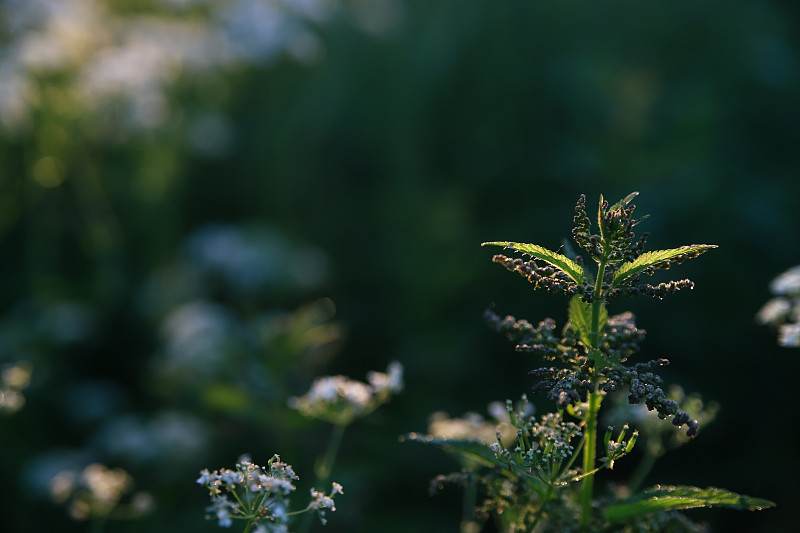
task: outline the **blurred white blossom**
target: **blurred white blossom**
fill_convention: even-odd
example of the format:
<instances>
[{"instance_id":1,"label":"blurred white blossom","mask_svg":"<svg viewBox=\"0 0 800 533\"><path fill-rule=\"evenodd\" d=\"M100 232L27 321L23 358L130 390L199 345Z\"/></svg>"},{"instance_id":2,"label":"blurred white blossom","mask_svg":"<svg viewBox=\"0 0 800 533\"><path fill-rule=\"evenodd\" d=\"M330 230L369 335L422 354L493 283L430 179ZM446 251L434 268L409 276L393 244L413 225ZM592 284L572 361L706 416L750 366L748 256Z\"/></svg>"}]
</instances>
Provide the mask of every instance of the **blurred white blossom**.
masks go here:
<instances>
[{"instance_id":1,"label":"blurred white blossom","mask_svg":"<svg viewBox=\"0 0 800 533\"><path fill-rule=\"evenodd\" d=\"M779 332L778 343L782 346L795 348L800 347L800 323L792 323L790 324L784 324L779 327Z\"/></svg>"},{"instance_id":2,"label":"blurred white blossom","mask_svg":"<svg viewBox=\"0 0 800 533\"><path fill-rule=\"evenodd\" d=\"M27 361L20 361L3 366L0 372L0 414L11 414L20 410L25 404L25 398L22 391L27 388L30 382L33 367L31 363Z\"/></svg>"},{"instance_id":3,"label":"blurred white blossom","mask_svg":"<svg viewBox=\"0 0 800 533\"><path fill-rule=\"evenodd\" d=\"M113 457L118 458L132 464L188 464L205 455L210 443L211 431L207 424L199 418L174 410L166 410L147 418L132 415L115 417L100 430L95 438L95 443Z\"/></svg>"},{"instance_id":4,"label":"blurred white blossom","mask_svg":"<svg viewBox=\"0 0 800 533\"><path fill-rule=\"evenodd\" d=\"M431 415L428 427L428 433L432 436L452 440L470 440L488 444L496 441L498 432L506 439L512 439L516 430L512 427L507 406L501 402L492 402L487 409L492 418L487 419L478 413L472 412L465 413L462 417L451 418L447 413L440 411Z\"/></svg>"},{"instance_id":5,"label":"blurred white blossom","mask_svg":"<svg viewBox=\"0 0 800 533\"><path fill-rule=\"evenodd\" d=\"M366 415L390 399L392 395L401 391L403 386L402 379L403 369L399 362L391 362L386 373L372 372L368 374L369 384L338 375L317 378L312 384L310 390L303 396L289 398L289 406L305 416L324 420L339 425L347 425L355 419Z\"/></svg>"},{"instance_id":6,"label":"blurred white blossom","mask_svg":"<svg viewBox=\"0 0 800 533\"><path fill-rule=\"evenodd\" d=\"M186 244L188 258L196 268L205 274L221 278L230 289L244 293L279 286L305 289L317 287L329 277L329 260L323 252L315 247L291 241L279 233L267 228L211 224L203 227L191 235Z\"/></svg>"},{"instance_id":7,"label":"blurred white blossom","mask_svg":"<svg viewBox=\"0 0 800 533\"><path fill-rule=\"evenodd\" d=\"M164 321L163 330L165 345L163 359L159 359L159 367L162 372L168 373L191 368L193 374L201 373L214 373L219 363L225 359L225 355L237 341L236 320L225 307L202 300L196 300L185 303L174 309Z\"/></svg>"},{"instance_id":8,"label":"blurred white blossom","mask_svg":"<svg viewBox=\"0 0 800 533\"><path fill-rule=\"evenodd\" d=\"M800 295L800 266L796 266L777 276L770 284L770 289L774 294L779 295L796 296Z\"/></svg>"},{"instance_id":9,"label":"blurred white blossom","mask_svg":"<svg viewBox=\"0 0 800 533\"><path fill-rule=\"evenodd\" d=\"M0 35L5 45L0 57L0 126L8 131L22 131L36 107L43 105L36 95L52 87L51 74L68 74L59 81L61 95L69 100L69 106L102 114L110 109L122 111L123 126L133 130L160 127L171 115L169 92L179 76L203 76L244 66L268 64L283 54L306 63L313 63L321 57L323 45L312 27L327 19L340 2L336 0L163 0L135 13L125 13L111 0L6 0L0 7Z\"/></svg>"},{"instance_id":10,"label":"blurred white blossom","mask_svg":"<svg viewBox=\"0 0 800 533\"><path fill-rule=\"evenodd\" d=\"M71 517L81 521L96 518L114 517L119 518L137 518L153 510L154 506L153 500L149 493L141 491L131 494L133 490L133 479L128 472L120 468L110 468L100 463L92 463L81 471L63 470L50 479L51 498L57 503L65 504ZM123 503L123 498L129 496L130 500Z\"/></svg>"},{"instance_id":11,"label":"blurred white blossom","mask_svg":"<svg viewBox=\"0 0 800 533\"><path fill-rule=\"evenodd\" d=\"M774 295L759 311L756 316L756 320L759 324L771 326L777 330L779 345L793 348L800 347L800 264L778 275L770 284L770 290Z\"/></svg>"}]
</instances>

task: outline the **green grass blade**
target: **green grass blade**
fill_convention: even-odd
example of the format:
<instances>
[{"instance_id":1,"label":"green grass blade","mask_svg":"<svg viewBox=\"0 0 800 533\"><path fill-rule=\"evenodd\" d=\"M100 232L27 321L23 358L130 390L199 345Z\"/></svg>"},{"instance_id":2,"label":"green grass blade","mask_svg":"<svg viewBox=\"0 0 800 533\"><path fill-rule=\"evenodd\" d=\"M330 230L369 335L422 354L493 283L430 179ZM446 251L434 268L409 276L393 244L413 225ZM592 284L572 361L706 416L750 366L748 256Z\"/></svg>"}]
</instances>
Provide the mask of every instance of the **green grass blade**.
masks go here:
<instances>
[{"instance_id":1,"label":"green grass blade","mask_svg":"<svg viewBox=\"0 0 800 533\"><path fill-rule=\"evenodd\" d=\"M495 241L491 242L485 242L480 246L500 246L524 253L546 262L560 270L578 284L582 284L584 275L583 268L574 261L563 255L552 251L537 245L504 241Z\"/></svg>"},{"instance_id":2,"label":"green grass blade","mask_svg":"<svg viewBox=\"0 0 800 533\"><path fill-rule=\"evenodd\" d=\"M630 277L639 274L649 267L658 268L667 268L672 261L690 257L695 257L708 250L717 247L716 245L690 245L672 249L653 251L642 254L637 259L622 264L615 274L613 284L614 286L618 286L621 282Z\"/></svg>"},{"instance_id":3,"label":"green grass blade","mask_svg":"<svg viewBox=\"0 0 800 533\"><path fill-rule=\"evenodd\" d=\"M621 522L648 514L665 511L705 507L720 507L738 510L759 510L772 507L776 504L768 500L742 495L722 489L711 487L703 489L689 486L657 486L623 501L610 505L604 509L605 518L613 523Z\"/></svg>"}]
</instances>

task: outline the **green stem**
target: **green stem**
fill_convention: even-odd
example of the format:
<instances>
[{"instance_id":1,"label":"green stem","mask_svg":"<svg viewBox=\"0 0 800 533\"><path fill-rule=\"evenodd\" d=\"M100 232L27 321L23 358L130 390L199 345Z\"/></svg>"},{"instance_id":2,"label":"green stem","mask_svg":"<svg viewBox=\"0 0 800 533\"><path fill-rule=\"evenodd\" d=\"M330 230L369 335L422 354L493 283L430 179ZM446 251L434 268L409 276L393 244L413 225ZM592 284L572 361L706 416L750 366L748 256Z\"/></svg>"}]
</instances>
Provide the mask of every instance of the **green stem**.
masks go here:
<instances>
[{"instance_id":1,"label":"green stem","mask_svg":"<svg viewBox=\"0 0 800 533\"><path fill-rule=\"evenodd\" d=\"M597 435L597 416L602 398L598 391L599 379L597 362L595 362L591 381L592 389L588 394L587 400L588 406L585 421L585 441L583 451L583 469L584 473L595 471L596 459ZM601 336L600 327L600 317L603 306L603 300L602 287L606 264L606 249L598 267L597 278L595 282L594 297L592 304L591 313L590 352L599 350ZM582 484L581 507L581 525L584 529L590 524L593 492L594 473L583 478Z\"/></svg>"},{"instance_id":2,"label":"green stem","mask_svg":"<svg viewBox=\"0 0 800 533\"><path fill-rule=\"evenodd\" d=\"M553 491L553 486L554 485L550 484L546 495L539 508L530 528L530 532L534 532L539 521L543 515L544 510L549 501Z\"/></svg>"},{"instance_id":3,"label":"green stem","mask_svg":"<svg viewBox=\"0 0 800 533\"><path fill-rule=\"evenodd\" d=\"M325 454L321 463L318 463L316 469L317 483L321 485L326 485L330 478L334 462L335 462L346 426L345 424L335 424L332 431Z\"/></svg>"},{"instance_id":4,"label":"green stem","mask_svg":"<svg viewBox=\"0 0 800 533\"><path fill-rule=\"evenodd\" d=\"M476 530L476 526L474 518L476 502L477 502L477 487L475 484L471 483L465 487L463 496L462 517L460 528L461 533L470 533Z\"/></svg>"},{"instance_id":5,"label":"green stem","mask_svg":"<svg viewBox=\"0 0 800 533\"><path fill-rule=\"evenodd\" d=\"M329 480L332 470L342 439L347 424L334 424L327 448L325 453L315 467L316 481L315 485L319 486L324 491ZM305 533L310 529L314 513L310 512L303 516L298 526L298 532Z\"/></svg>"},{"instance_id":6,"label":"green stem","mask_svg":"<svg viewBox=\"0 0 800 533\"><path fill-rule=\"evenodd\" d=\"M583 468L584 472L591 472L595 470L596 462L597 430L597 416L602 398L596 391L589 393L588 402L588 408L586 416L586 439L583 452ZM593 491L594 474L590 474L583 478L582 483L582 491L581 506L582 510L581 521L581 526L584 528L589 525L591 518L591 511ZM593 387L597 387L596 378L592 380Z\"/></svg>"},{"instance_id":7,"label":"green stem","mask_svg":"<svg viewBox=\"0 0 800 533\"><path fill-rule=\"evenodd\" d=\"M636 493L657 461L661 454L657 451L650 449L650 447L646 447L645 455L644 456L631 477L627 485L628 489L630 493Z\"/></svg>"}]
</instances>

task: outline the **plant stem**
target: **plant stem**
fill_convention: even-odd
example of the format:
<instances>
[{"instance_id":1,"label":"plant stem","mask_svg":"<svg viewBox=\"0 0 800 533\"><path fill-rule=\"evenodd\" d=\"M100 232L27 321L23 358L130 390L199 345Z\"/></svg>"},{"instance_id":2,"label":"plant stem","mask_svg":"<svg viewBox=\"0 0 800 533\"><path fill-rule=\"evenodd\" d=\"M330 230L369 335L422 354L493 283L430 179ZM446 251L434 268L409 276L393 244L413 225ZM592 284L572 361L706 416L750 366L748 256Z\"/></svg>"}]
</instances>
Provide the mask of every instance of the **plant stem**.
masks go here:
<instances>
[{"instance_id":1,"label":"plant stem","mask_svg":"<svg viewBox=\"0 0 800 533\"><path fill-rule=\"evenodd\" d=\"M587 397L588 408L585 420L586 425L585 430L586 439L583 450L583 469L584 473L595 470L597 437L597 416L602 398L598 391L598 373L597 362L595 362L591 381L592 388ZM606 264L606 249L599 263L591 311L590 351L599 350L601 334L600 329L600 316L603 308L602 287ZM594 473L583 478L582 485L581 508L581 526L585 529L591 521L591 511L593 491Z\"/></svg>"},{"instance_id":2,"label":"plant stem","mask_svg":"<svg viewBox=\"0 0 800 533\"><path fill-rule=\"evenodd\" d=\"M662 454L657 451L651 449L647 446L644 456L628 482L627 486L630 493L636 493L643 483L647 475L655 464L658 458Z\"/></svg>"},{"instance_id":3,"label":"plant stem","mask_svg":"<svg viewBox=\"0 0 800 533\"><path fill-rule=\"evenodd\" d=\"M590 472L595 469L597 434L597 415L602 398L595 390L588 394L588 410L586 416L586 439L583 452L583 466L584 472ZM581 521L581 526L585 528L591 522L591 510L593 491L594 474L590 474L583 478L582 483L582 491L581 506L582 510ZM595 389L597 385L596 379L593 379L592 382Z\"/></svg>"},{"instance_id":4,"label":"plant stem","mask_svg":"<svg viewBox=\"0 0 800 533\"><path fill-rule=\"evenodd\" d=\"M475 507L477 499L477 486L471 482L465 487L463 497L462 518L460 528L461 533L469 533L474 531L476 526L474 521Z\"/></svg>"},{"instance_id":5,"label":"plant stem","mask_svg":"<svg viewBox=\"0 0 800 533\"><path fill-rule=\"evenodd\" d=\"M553 491L553 486L554 485L550 484L546 495L539 508L530 528L530 532L534 532L538 523L542 516L545 508L549 501Z\"/></svg>"},{"instance_id":6,"label":"plant stem","mask_svg":"<svg viewBox=\"0 0 800 533\"><path fill-rule=\"evenodd\" d=\"M317 482L321 485L326 485L329 480L332 470L342 439L346 426L345 424L334 424L325 454L323 457L322 462L317 464L316 470Z\"/></svg>"},{"instance_id":7,"label":"plant stem","mask_svg":"<svg viewBox=\"0 0 800 533\"><path fill-rule=\"evenodd\" d=\"M347 424L334 424L327 448L325 453L315 467L316 481L315 485L317 485L324 491L324 487L329 481L332 470L342 439ZM310 511L303 516L298 526L298 532L305 533L310 529L314 513Z\"/></svg>"}]
</instances>

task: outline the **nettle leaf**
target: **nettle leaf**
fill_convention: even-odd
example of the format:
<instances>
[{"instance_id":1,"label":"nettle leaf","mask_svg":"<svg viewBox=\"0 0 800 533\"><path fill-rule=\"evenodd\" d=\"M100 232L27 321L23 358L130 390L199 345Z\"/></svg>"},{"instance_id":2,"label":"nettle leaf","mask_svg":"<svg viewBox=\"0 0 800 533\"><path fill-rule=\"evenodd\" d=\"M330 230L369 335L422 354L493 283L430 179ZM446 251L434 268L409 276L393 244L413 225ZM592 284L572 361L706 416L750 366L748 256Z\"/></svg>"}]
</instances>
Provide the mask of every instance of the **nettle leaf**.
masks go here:
<instances>
[{"instance_id":1,"label":"nettle leaf","mask_svg":"<svg viewBox=\"0 0 800 533\"><path fill-rule=\"evenodd\" d=\"M742 495L722 489L711 487L703 489L690 486L656 486L621 502L610 505L604 509L605 517L612 523L621 522L648 514L665 511L705 507L721 507L739 510L759 510L775 506L774 502L768 500Z\"/></svg>"},{"instance_id":2,"label":"nettle leaf","mask_svg":"<svg viewBox=\"0 0 800 533\"><path fill-rule=\"evenodd\" d=\"M472 463L477 463L491 468L498 467L500 472L507 476L524 480L531 489L543 496L544 487L541 480L531 472L530 467L525 467L513 461L504 461L498 458L488 445L477 440L455 439L450 439L414 433L409 433L400 439L434 445L450 453L461 456Z\"/></svg>"},{"instance_id":3,"label":"nettle leaf","mask_svg":"<svg viewBox=\"0 0 800 533\"><path fill-rule=\"evenodd\" d=\"M637 192L632 192L624 198L619 201L610 207L609 206L608 211L612 211L623 208L629 204L639 193ZM602 194L600 203L602 204Z\"/></svg>"},{"instance_id":4,"label":"nettle leaf","mask_svg":"<svg viewBox=\"0 0 800 533\"><path fill-rule=\"evenodd\" d=\"M592 304L584 303L580 296L576 296L571 299L568 310L568 316L571 323L578 331L581 342L587 347L591 347L591 337L592 329L591 324ZM607 321L608 315L605 306L603 305L600 312L599 330L601 332Z\"/></svg>"},{"instance_id":5,"label":"nettle leaf","mask_svg":"<svg viewBox=\"0 0 800 533\"><path fill-rule=\"evenodd\" d=\"M401 439L428 444L439 447L450 453L454 453L462 456L472 461L477 461L491 467L500 464L495 455L488 445L476 440L449 439L415 433L409 433Z\"/></svg>"},{"instance_id":6,"label":"nettle leaf","mask_svg":"<svg viewBox=\"0 0 800 533\"><path fill-rule=\"evenodd\" d=\"M574 281L579 284L583 283L584 272L582 267L574 261L563 255L534 244L521 243L504 241L495 241L491 242L485 242L480 246L501 246L530 255L537 259L544 261L559 269Z\"/></svg>"},{"instance_id":7,"label":"nettle leaf","mask_svg":"<svg viewBox=\"0 0 800 533\"><path fill-rule=\"evenodd\" d=\"M669 266L672 261L682 259L687 257L695 257L708 250L717 247L716 245L689 245L671 249L646 252L633 261L626 262L621 265L615 274L613 282L613 286L617 286L626 279L642 272L648 268L665 268Z\"/></svg>"}]
</instances>

